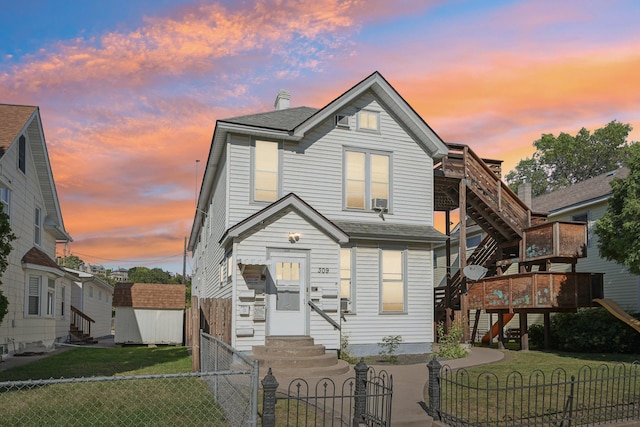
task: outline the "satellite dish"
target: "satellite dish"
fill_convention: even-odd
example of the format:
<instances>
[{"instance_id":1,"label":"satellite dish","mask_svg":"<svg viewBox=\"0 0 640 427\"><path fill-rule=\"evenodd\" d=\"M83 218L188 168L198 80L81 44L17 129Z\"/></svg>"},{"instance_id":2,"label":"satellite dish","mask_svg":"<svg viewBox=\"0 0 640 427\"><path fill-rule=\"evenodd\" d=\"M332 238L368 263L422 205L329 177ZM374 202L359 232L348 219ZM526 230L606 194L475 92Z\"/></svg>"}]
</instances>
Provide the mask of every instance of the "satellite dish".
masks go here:
<instances>
[{"instance_id":1,"label":"satellite dish","mask_svg":"<svg viewBox=\"0 0 640 427\"><path fill-rule=\"evenodd\" d=\"M488 269L482 266L478 265L468 265L463 268L464 275L471 280L476 281L481 279L485 276L488 271Z\"/></svg>"}]
</instances>

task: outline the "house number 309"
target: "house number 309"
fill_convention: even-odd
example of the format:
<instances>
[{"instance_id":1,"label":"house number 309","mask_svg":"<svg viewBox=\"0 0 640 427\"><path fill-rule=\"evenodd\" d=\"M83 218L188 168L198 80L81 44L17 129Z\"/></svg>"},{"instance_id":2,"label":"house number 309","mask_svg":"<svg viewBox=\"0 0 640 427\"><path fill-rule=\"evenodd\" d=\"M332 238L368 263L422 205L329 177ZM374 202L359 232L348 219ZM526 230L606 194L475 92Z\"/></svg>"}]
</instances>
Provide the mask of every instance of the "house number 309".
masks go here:
<instances>
[{"instance_id":1,"label":"house number 309","mask_svg":"<svg viewBox=\"0 0 640 427\"><path fill-rule=\"evenodd\" d=\"M317 272L320 274L328 274L329 272L329 268L327 268L321 267L320 269L319 267Z\"/></svg>"}]
</instances>

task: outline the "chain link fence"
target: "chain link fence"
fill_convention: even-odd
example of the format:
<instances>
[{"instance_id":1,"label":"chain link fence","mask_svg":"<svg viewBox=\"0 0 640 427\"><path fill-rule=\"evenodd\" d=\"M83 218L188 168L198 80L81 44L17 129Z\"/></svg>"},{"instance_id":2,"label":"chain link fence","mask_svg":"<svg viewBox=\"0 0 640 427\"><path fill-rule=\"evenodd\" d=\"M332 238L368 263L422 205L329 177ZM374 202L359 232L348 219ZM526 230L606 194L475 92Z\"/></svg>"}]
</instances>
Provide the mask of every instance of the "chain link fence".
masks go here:
<instances>
[{"instance_id":1,"label":"chain link fence","mask_svg":"<svg viewBox=\"0 0 640 427\"><path fill-rule=\"evenodd\" d=\"M0 426L192 426L257 426L258 369L255 363L226 344L207 334L201 334L201 372L176 374L79 378L0 382Z\"/></svg>"}]
</instances>

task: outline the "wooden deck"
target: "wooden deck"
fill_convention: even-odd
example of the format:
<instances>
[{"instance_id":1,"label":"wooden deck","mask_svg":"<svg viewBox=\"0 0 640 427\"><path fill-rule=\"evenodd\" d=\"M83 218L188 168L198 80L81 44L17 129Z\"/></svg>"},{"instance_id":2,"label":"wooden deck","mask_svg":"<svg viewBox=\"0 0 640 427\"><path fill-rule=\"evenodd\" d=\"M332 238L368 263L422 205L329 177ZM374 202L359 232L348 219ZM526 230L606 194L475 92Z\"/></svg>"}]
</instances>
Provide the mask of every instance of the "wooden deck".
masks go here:
<instances>
[{"instance_id":1,"label":"wooden deck","mask_svg":"<svg viewBox=\"0 0 640 427\"><path fill-rule=\"evenodd\" d=\"M603 298L603 273L549 272L531 272L484 279L473 284L468 292L469 308L492 312L506 311L510 312L524 310L530 313L537 312L560 311L572 311L578 308L595 306L593 298Z\"/></svg>"}]
</instances>

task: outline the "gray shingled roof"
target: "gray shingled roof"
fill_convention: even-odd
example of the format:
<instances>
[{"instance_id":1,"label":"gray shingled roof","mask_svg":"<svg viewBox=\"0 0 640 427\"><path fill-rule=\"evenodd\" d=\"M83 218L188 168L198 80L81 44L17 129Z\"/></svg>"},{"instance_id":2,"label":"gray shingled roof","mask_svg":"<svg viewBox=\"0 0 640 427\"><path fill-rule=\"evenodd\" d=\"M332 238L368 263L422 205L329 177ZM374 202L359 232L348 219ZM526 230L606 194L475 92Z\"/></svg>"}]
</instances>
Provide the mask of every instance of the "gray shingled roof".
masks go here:
<instances>
[{"instance_id":1,"label":"gray shingled roof","mask_svg":"<svg viewBox=\"0 0 640 427\"><path fill-rule=\"evenodd\" d=\"M249 126L288 131L293 129L306 120L318 111L318 109L309 107L296 107L256 114L247 115L229 118L220 120L220 122L225 122Z\"/></svg>"},{"instance_id":2,"label":"gray shingled roof","mask_svg":"<svg viewBox=\"0 0 640 427\"><path fill-rule=\"evenodd\" d=\"M30 119L37 107L31 106L0 104L0 157L2 157L11 144L15 139L20 131L24 128L28 120Z\"/></svg>"},{"instance_id":3,"label":"gray shingled roof","mask_svg":"<svg viewBox=\"0 0 640 427\"><path fill-rule=\"evenodd\" d=\"M558 190L536 197L532 199L532 210L538 212L552 212L602 198L610 194L611 190L610 182L615 178L627 178L630 169L622 166L620 169L600 175Z\"/></svg>"},{"instance_id":4,"label":"gray shingled roof","mask_svg":"<svg viewBox=\"0 0 640 427\"><path fill-rule=\"evenodd\" d=\"M394 224L381 221L379 222L362 222L332 221L352 238L358 239L377 240L407 242L435 242L446 241L447 237L431 226L414 225Z\"/></svg>"}]
</instances>

